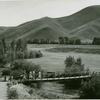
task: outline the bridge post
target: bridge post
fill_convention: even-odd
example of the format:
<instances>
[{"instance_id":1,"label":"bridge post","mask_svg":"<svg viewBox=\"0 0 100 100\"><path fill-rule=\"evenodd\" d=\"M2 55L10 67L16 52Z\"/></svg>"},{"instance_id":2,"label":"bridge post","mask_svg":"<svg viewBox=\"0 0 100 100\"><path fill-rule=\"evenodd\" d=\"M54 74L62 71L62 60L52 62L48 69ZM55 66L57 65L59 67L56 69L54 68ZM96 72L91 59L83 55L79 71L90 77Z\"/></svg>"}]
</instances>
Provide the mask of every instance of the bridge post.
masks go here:
<instances>
[{"instance_id":1,"label":"bridge post","mask_svg":"<svg viewBox=\"0 0 100 100\"><path fill-rule=\"evenodd\" d=\"M35 79L35 71L33 71L32 74L32 79Z\"/></svg>"},{"instance_id":2,"label":"bridge post","mask_svg":"<svg viewBox=\"0 0 100 100\"><path fill-rule=\"evenodd\" d=\"M29 74L29 79L32 79L33 78L32 73L31 71Z\"/></svg>"},{"instance_id":3,"label":"bridge post","mask_svg":"<svg viewBox=\"0 0 100 100\"><path fill-rule=\"evenodd\" d=\"M38 75L39 79L42 79L42 74L43 73L39 72L39 77Z\"/></svg>"}]
</instances>

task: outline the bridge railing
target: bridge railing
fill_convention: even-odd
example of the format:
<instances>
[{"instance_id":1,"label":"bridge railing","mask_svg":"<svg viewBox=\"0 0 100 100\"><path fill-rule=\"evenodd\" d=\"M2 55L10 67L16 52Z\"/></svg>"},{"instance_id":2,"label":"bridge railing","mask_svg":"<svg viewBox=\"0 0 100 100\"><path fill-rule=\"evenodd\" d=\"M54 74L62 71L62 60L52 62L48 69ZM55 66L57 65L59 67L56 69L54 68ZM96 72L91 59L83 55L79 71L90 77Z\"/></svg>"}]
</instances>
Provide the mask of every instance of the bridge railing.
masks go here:
<instances>
[{"instance_id":1,"label":"bridge railing","mask_svg":"<svg viewBox=\"0 0 100 100\"><path fill-rule=\"evenodd\" d=\"M77 76L67 77L60 77L48 78L42 78L30 79L31 80L59 80L68 79L81 78L87 78L92 76L90 75L85 75L83 76L82 74L81 76Z\"/></svg>"}]
</instances>

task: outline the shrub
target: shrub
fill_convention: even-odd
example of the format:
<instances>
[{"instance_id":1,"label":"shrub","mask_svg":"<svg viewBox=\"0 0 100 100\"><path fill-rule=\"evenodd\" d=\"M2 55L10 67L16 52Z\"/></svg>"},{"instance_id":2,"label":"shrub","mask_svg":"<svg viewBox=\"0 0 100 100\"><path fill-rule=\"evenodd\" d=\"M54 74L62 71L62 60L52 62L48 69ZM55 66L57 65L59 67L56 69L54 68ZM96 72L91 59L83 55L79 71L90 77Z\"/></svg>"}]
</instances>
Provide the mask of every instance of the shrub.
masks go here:
<instances>
[{"instance_id":1,"label":"shrub","mask_svg":"<svg viewBox=\"0 0 100 100\"><path fill-rule=\"evenodd\" d=\"M22 78L19 76L21 76L25 75L28 80L29 78L30 72L36 71L35 72L35 77L38 77L38 72L41 71L41 67L38 65L33 64L33 63L21 60L19 61L20 60L13 62L12 66L11 70L12 68L12 76L19 78Z\"/></svg>"},{"instance_id":2,"label":"shrub","mask_svg":"<svg viewBox=\"0 0 100 100\"><path fill-rule=\"evenodd\" d=\"M95 75L97 76L93 76L90 80L84 81L82 83L79 94L80 94L80 98L86 99L84 98L89 99L100 99L100 74L99 76Z\"/></svg>"},{"instance_id":3,"label":"shrub","mask_svg":"<svg viewBox=\"0 0 100 100\"><path fill-rule=\"evenodd\" d=\"M13 70L11 73L11 74L13 77L13 79L17 79L15 80L20 79L22 78L21 75L23 75L23 71L21 70Z\"/></svg>"},{"instance_id":4,"label":"shrub","mask_svg":"<svg viewBox=\"0 0 100 100\"><path fill-rule=\"evenodd\" d=\"M31 89L27 92L31 95L32 95L34 91L32 90L34 89Z\"/></svg>"},{"instance_id":5,"label":"shrub","mask_svg":"<svg viewBox=\"0 0 100 100\"><path fill-rule=\"evenodd\" d=\"M6 76L9 76L11 72L11 70L9 69L5 69L3 70L2 71L2 77L3 75L5 79L3 80L6 81Z\"/></svg>"},{"instance_id":6,"label":"shrub","mask_svg":"<svg viewBox=\"0 0 100 100\"><path fill-rule=\"evenodd\" d=\"M16 90L10 90L9 88L8 93L8 99L18 99L18 95Z\"/></svg>"},{"instance_id":7,"label":"shrub","mask_svg":"<svg viewBox=\"0 0 100 100\"><path fill-rule=\"evenodd\" d=\"M84 71L85 73L84 64L83 66L81 58L77 58L75 61L74 57L72 57L70 56L66 58L65 63L65 74L69 76L73 76L74 74L74 76L81 75Z\"/></svg>"},{"instance_id":8,"label":"shrub","mask_svg":"<svg viewBox=\"0 0 100 100\"><path fill-rule=\"evenodd\" d=\"M68 56L70 57L66 57L65 63L66 67L71 67L75 62L75 61L74 57Z\"/></svg>"},{"instance_id":9,"label":"shrub","mask_svg":"<svg viewBox=\"0 0 100 100\"><path fill-rule=\"evenodd\" d=\"M44 55L40 52L42 51L33 51L32 50L24 52L24 56L25 57L21 56L21 60L22 58L26 59L39 58L43 56ZM20 58L19 57L19 59L20 59Z\"/></svg>"}]
</instances>

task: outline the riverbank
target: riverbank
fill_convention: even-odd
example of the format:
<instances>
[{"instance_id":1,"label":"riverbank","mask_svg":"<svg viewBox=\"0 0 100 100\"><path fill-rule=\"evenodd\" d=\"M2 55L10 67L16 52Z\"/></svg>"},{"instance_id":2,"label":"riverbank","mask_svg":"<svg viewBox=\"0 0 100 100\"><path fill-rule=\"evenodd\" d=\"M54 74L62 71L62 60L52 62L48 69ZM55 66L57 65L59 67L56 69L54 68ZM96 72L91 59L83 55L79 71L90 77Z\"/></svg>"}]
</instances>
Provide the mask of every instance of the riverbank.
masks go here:
<instances>
[{"instance_id":1,"label":"riverbank","mask_svg":"<svg viewBox=\"0 0 100 100\"><path fill-rule=\"evenodd\" d=\"M15 85L10 86L12 87L8 87L8 98L11 99L41 99L43 98L39 96L35 91L35 90L25 85L21 84L17 84Z\"/></svg>"},{"instance_id":2,"label":"riverbank","mask_svg":"<svg viewBox=\"0 0 100 100\"><path fill-rule=\"evenodd\" d=\"M32 87L21 84L16 84L18 85L14 85L9 88L8 92L9 96L8 94L9 99L67 99L72 98L70 99L75 98L79 98L79 95L76 93L73 94L73 92L71 96L71 94L67 94L67 96L65 93L61 94L62 93L53 92L45 90L41 90L40 88L40 90Z\"/></svg>"}]
</instances>

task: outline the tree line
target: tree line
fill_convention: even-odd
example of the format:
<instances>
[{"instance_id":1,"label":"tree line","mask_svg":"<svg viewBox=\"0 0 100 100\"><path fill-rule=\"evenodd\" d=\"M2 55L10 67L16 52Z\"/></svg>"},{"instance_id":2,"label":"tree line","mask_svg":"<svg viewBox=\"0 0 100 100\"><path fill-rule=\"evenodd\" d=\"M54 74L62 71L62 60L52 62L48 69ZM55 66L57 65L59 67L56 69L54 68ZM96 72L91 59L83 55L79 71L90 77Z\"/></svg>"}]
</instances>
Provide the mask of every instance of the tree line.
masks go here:
<instances>
[{"instance_id":1,"label":"tree line","mask_svg":"<svg viewBox=\"0 0 100 100\"><path fill-rule=\"evenodd\" d=\"M11 41L10 43L7 43L5 39L4 38L0 40L0 64L2 64L6 61L4 60L8 60L8 62L11 61L13 62L14 60L19 59L25 59L34 58L38 58L42 56L42 55L41 51L36 51L28 50L27 46L27 42L21 39Z\"/></svg>"},{"instance_id":2,"label":"tree line","mask_svg":"<svg viewBox=\"0 0 100 100\"><path fill-rule=\"evenodd\" d=\"M62 37L58 37L58 39L57 40L43 39L36 39L38 38L28 40L27 43L30 44L64 44L77 45L90 45L88 44L93 45L100 45L100 37L94 37L91 43L85 42L84 44L81 39L77 38L76 39L74 38Z\"/></svg>"},{"instance_id":3,"label":"tree line","mask_svg":"<svg viewBox=\"0 0 100 100\"><path fill-rule=\"evenodd\" d=\"M32 39L27 41L27 43L32 44L73 44L80 45L81 44L81 40L79 39L74 39L66 37L59 37L58 40L54 40L46 39Z\"/></svg>"}]
</instances>

